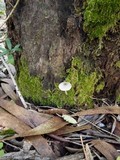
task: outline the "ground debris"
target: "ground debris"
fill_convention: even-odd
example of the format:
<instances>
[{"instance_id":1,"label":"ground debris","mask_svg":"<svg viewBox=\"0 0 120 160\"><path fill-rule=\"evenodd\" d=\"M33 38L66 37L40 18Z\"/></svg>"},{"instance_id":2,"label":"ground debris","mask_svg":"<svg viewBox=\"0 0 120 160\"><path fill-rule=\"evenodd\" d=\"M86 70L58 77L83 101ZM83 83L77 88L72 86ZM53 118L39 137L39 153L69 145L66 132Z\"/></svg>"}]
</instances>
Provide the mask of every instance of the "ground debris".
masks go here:
<instances>
[{"instance_id":1,"label":"ground debris","mask_svg":"<svg viewBox=\"0 0 120 160\"><path fill-rule=\"evenodd\" d=\"M5 97L6 98L0 98L0 120L1 132L7 129L12 129L16 132L13 135L1 136L0 139L6 146L11 146L10 148L11 152L15 151L15 157L19 150L20 153L24 148L23 144L27 144L28 148L27 153L33 151L33 147L37 152L40 156L38 159L43 160L41 159L47 156L52 160L59 158L59 160L63 159L58 157L63 157L67 154L69 156L74 156L79 153L75 160L79 159L77 158L82 155L82 159L86 158L86 154L87 156L89 150L89 157L94 158L98 156L102 156L107 159L110 158L111 160L118 157L120 154L119 149L120 151L120 144L119 137L120 133L119 128L120 123L117 119L117 115L119 108L118 106L110 106L100 107L97 109L89 109L85 111L77 112L73 114L68 113L68 115L73 116L78 124L72 124L66 121L62 118L62 114L61 109L52 109L53 113L52 115L50 109L45 109L44 108L45 112L40 112L36 111L35 107L26 109L16 104ZM22 138L22 142L18 147L19 143L11 144L11 140L15 141L18 138ZM102 143L109 148L109 154L102 149L101 150ZM7 153L3 157L7 155L12 155ZM18 160L21 158L18 156Z\"/></svg>"}]
</instances>

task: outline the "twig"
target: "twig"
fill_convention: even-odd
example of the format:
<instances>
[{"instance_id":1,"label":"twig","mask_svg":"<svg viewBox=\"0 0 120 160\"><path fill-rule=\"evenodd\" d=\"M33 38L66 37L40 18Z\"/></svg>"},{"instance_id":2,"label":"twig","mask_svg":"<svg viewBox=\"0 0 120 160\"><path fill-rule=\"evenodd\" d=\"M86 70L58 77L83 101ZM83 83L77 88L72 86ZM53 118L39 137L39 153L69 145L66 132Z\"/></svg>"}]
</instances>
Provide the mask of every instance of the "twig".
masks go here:
<instances>
[{"instance_id":1,"label":"twig","mask_svg":"<svg viewBox=\"0 0 120 160\"><path fill-rule=\"evenodd\" d=\"M7 64L2 56L1 55L1 59L8 72L11 79L12 79L13 83L15 86L16 91L24 107L27 108L26 102L25 101L22 95L21 94L20 90L19 89L13 76Z\"/></svg>"},{"instance_id":2,"label":"twig","mask_svg":"<svg viewBox=\"0 0 120 160\"><path fill-rule=\"evenodd\" d=\"M73 160L85 160L84 157L85 156L81 153L77 153L77 154L70 155L59 158L55 159L58 160L70 160L68 159Z\"/></svg>"},{"instance_id":3,"label":"twig","mask_svg":"<svg viewBox=\"0 0 120 160\"><path fill-rule=\"evenodd\" d=\"M85 120L87 122L98 129L116 138L119 139L119 136L115 135L114 133L110 133L110 132L98 126L90 121L86 119L81 117L81 119Z\"/></svg>"},{"instance_id":4,"label":"twig","mask_svg":"<svg viewBox=\"0 0 120 160\"><path fill-rule=\"evenodd\" d=\"M8 16L0 27L0 30L2 28L5 23L6 23L13 13L17 6L20 0L17 0L15 5L14 5L12 10L11 11Z\"/></svg>"},{"instance_id":5,"label":"twig","mask_svg":"<svg viewBox=\"0 0 120 160\"><path fill-rule=\"evenodd\" d=\"M58 136L53 134L48 134L49 137L50 135L50 137L55 139L59 141L71 143L76 145L81 146L81 144L76 142L73 142L64 138Z\"/></svg>"},{"instance_id":6,"label":"twig","mask_svg":"<svg viewBox=\"0 0 120 160\"><path fill-rule=\"evenodd\" d=\"M8 2L13 8L14 6L11 2Z\"/></svg>"},{"instance_id":7,"label":"twig","mask_svg":"<svg viewBox=\"0 0 120 160\"><path fill-rule=\"evenodd\" d=\"M10 142L2 141L3 143L16 149L22 151L22 149L21 148L9 143Z\"/></svg>"},{"instance_id":8,"label":"twig","mask_svg":"<svg viewBox=\"0 0 120 160\"><path fill-rule=\"evenodd\" d=\"M85 148L83 142L82 136L80 134L80 138L83 150L85 156L85 160L88 160L87 157Z\"/></svg>"},{"instance_id":9,"label":"twig","mask_svg":"<svg viewBox=\"0 0 120 160\"><path fill-rule=\"evenodd\" d=\"M29 151L27 154L23 152L25 151L21 150L18 152L14 152L8 153L4 155L2 156L4 157L0 157L0 160L8 160L12 159L13 160L13 159L20 160L24 159L25 160L30 159L28 160L38 159L43 160L39 154L38 156L38 153L34 150Z\"/></svg>"}]
</instances>

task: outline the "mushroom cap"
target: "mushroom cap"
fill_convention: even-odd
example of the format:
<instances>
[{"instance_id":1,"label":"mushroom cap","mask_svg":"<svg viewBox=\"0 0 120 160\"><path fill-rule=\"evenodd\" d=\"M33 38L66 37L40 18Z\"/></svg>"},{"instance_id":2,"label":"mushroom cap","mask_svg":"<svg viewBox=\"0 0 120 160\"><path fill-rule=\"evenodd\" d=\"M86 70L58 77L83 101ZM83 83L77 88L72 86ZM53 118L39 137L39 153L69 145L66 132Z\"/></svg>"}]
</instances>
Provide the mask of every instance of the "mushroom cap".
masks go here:
<instances>
[{"instance_id":1,"label":"mushroom cap","mask_svg":"<svg viewBox=\"0 0 120 160\"><path fill-rule=\"evenodd\" d=\"M71 83L67 82L63 81L65 82L61 82L59 85L59 89L62 91L67 91L71 89L72 87Z\"/></svg>"}]
</instances>

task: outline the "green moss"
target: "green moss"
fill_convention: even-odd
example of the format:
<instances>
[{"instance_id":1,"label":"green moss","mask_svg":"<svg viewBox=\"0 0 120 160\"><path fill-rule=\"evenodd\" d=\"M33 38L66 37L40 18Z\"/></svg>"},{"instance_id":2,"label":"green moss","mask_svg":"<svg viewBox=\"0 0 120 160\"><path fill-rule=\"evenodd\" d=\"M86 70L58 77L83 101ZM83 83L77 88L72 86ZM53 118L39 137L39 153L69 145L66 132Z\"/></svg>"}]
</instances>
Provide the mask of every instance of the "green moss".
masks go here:
<instances>
[{"instance_id":1,"label":"green moss","mask_svg":"<svg viewBox=\"0 0 120 160\"><path fill-rule=\"evenodd\" d=\"M120 85L116 90L116 102L120 104Z\"/></svg>"},{"instance_id":2,"label":"green moss","mask_svg":"<svg viewBox=\"0 0 120 160\"><path fill-rule=\"evenodd\" d=\"M20 90L21 91L23 96L27 99L31 100L36 103L40 102L42 94L42 88L41 81L39 77L30 76L30 75L27 63L25 59L23 59L21 60L20 71L19 76L17 82L18 80L18 83Z\"/></svg>"},{"instance_id":3,"label":"green moss","mask_svg":"<svg viewBox=\"0 0 120 160\"><path fill-rule=\"evenodd\" d=\"M103 81L101 81L96 87L96 92L99 93L102 89L103 91L104 85L105 87L105 82Z\"/></svg>"},{"instance_id":4,"label":"green moss","mask_svg":"<svg viewBox=\"0 0 120 160\"><path fill-rule=\"evenodd\" d=\"M116 102L120 104L120 92L118 88L116 95Z\"/></svg>"},{"instance_id":5,"label":"green moss","mask_svg":"<svg viewBox=\"0 0 120 160\"><path fill-rule=\"evenodd\" d=\"M101 77L101 74L97 74L99 73L96 71L93 72L89 71L87 64L85 64L82 60L78 58L74 58L72 62L71 68L68 71L67 81L70 81L73 87L72 90L73 88L74 95L74 99L75 103L79 106L84 105L88 105L86 106L91 107L93 103L92 97L95 91L96 87L96 86L98 82Z\"/></svg>"},{"instance_id":6,"label":"green moss","mask_svg":"<svg viewBox=\"0 0 120 160\"><path fill-rule=\"evenodd\" d=\"M93 101L92 97L94 93L96 90L96 86L98 82L101 77L101 74L99 74L96 72L88 72L88 69L86 65L84 65L84 64L80 58L76 57L77 58L73 58L71 66L71 68L67 70L67 74L66 81L70 82L72 85L72 89L69 91L68 91L67 95L63 92L58 89L58 83L55 88L51 93L50 99L51 103L60 107L63 106L75 106L79 107L83 106L84 108L85 104L87 107L92 107L93 105ZM97 92L99 92L102 88L103 90L104 85L103 82L101 86L100 84L98 88L97 87Z\"/></svg>"},{"instance_id":7,"label":"green moss","mask_svg":"<svg viewBox=\"0 0 120 160\"><path fill-rule=\"evenodd\" d=\"M42 82L39 77L30 76L27 64L23 59L20 68L20 74L18 78L18 83L21 91L24 97L33 101L39 103L43 105L53 105L59 107L70 106L76 106L78 107L88 105L86 106L91 107L93 103L92 97L96 89L96 85L101 77L97 72L88 72L88 68L86 66L82 61L82 60L77 57L75 58L73 58L71 66L71 68L67 70L67 72L66 81L70 82L72 85L72 89L66 93L69 93L66 95L64 91L59 90L58 85L59 84L55 84L55 89L51 91L52 90L44 90L42 86ZM97 92L98 91L102 89L101 86L97 88Z\"/></svg>"},{"instance_id":8,"label":"green moss","mask_svg":"<svg viewBox=\"0 0 120 160\"><path fill-rule=\"evenodd\" d=\"M88 36L92 39L97 38L102 39L105 35L108 30L116 25L116 24L120 19L120 0L86 0L86 4L84 14L84 31L88 33Z\"/></svg>"},{"instance_id":9,"label":"green moss","mask_svg":"<svg viewBox=\"0 0 120 160\"><path fill-rule=\"evenodd\" d=\"M116 97L116 102L120 104L120 92Z\"/></svg>"},{"instance_id":10,"label":"green moss","mask_svg":"<svg viewBox=\"0 0 120 160\"><path fill-rule=\"evenodd\" d=\"M115 67L120 68L120 61L118 61L115 63Z\"/></svg>"}]
</instances>

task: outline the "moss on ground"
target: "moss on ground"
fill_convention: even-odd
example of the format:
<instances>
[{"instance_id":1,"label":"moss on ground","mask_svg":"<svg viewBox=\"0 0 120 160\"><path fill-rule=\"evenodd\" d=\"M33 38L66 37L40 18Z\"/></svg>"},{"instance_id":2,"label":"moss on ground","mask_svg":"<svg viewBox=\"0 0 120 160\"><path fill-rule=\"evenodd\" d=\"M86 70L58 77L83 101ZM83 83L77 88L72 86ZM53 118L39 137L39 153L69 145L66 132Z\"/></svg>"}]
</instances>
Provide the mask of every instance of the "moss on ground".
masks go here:
<instances>
[{"instance_id":1,"label":"moss on ground","mask_svg":"<svg viewBox=\"0 0 120 160\"><path fill-rule=\"evenodd\" d=\"M86 0L86 2L84 8L85 9L84 14L84 31L88 33L88 35L90 38L91 39L97 38L102 39L105 35L107 31L111 28L115 26L120 19L120 0Z\"/></svg>"},{"instance_id":2,"label":"moss on ground","mask_svg":"<svg viewBox=\"0 0 120 160\"><path fill-rule=\"evenodd\" d=\"M42 93L42 87L41 83L42 85L40 78L38 77L31 76L29 72L28 65L25 59L23 59L21 60L20 71L19 76L17 81L19 86L20 90L25 98L31 100L36 103L39 103L41 99Z\"/></svg>"},{"instance_id":3,"label":"moss on ground","mask_svg":"<svg viewBox=\"0 0 120 160\"><path fill-rule=\"evenodd\" d=\"M42 82L39 77L30 76L27 64L25 60L22 60L20 68L20 73L18 79L18 84L21 91L23 95L26 99L31 100L35 103L39 103L43 105L53 105L58 107L69 106L85 106L92 107L93 103L93 101L92 97L95 91L99 92L102 88L103 90L104 85L99 86L96 90L96 86L101 76L98 72L95 71L90 73L88 72L85 65L80 58L76 57L77 58L73 58L71 66L71 68L67 70L67 72L66 81L70 82L72 84L72 88L68 93L67 95L58 88L58 84L55 84L55 89L51 91L49 90L44 90L42 86Z\"/></svg>"}]
</instances>

